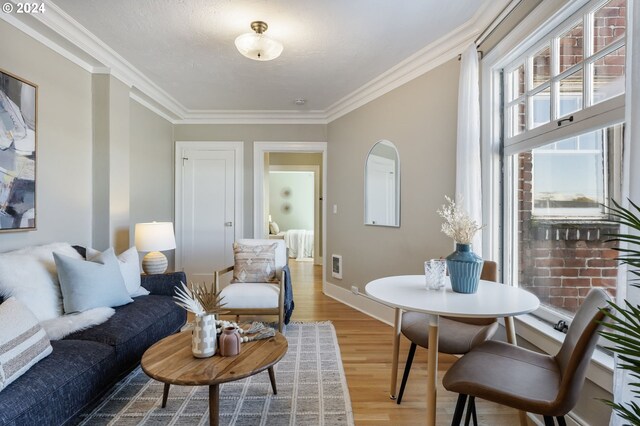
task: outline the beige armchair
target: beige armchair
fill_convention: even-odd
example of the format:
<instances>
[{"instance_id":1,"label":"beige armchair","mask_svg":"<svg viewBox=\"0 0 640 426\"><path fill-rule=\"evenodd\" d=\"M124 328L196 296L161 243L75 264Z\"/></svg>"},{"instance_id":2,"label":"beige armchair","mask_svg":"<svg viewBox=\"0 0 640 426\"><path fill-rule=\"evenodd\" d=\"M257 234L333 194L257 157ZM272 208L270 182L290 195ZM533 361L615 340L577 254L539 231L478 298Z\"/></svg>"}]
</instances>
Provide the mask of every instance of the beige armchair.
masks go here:
<instances>
[{"instance_id":1,"label":"beige armchair","mask_svg":"<svg viewBox=\"0 0 640 426\"><path fill-rule=\"evenodd\" d=\"M278 330L282 331L284 316L284 288L285 278L283 269L287 264L287 252L284 240L252 239L240 239L234 245L234 265L215 272L214 283L214 289L223 296L224 309L233 315L278 315ZM230 272L234 273L234 278L243 282L232 282L221 289L221 277ZM255 280L261 276L265 276L266 280ZM275 256L273 256L272 248L275 248ZM275 273L270 269L275 266ZM270 263L272 255L274 263Z\"/></svg>"}]
</instances>

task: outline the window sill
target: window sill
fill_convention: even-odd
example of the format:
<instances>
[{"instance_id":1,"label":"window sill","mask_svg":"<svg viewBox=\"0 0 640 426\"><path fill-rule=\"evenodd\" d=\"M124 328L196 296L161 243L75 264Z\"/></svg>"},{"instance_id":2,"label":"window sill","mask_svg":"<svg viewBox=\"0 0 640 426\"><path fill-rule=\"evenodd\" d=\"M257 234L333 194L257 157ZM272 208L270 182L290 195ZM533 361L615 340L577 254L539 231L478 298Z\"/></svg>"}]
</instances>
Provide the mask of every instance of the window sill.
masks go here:
<instances>
[{"instance_id":1,"label":"window sill","mask_svg":"<svg viewBox=\"0 0 640 426\"><path fill-rule=\"evenodd\" d=\"M516 328L516 332L518 336L545 352L551 354L557 353L564 340L565 334L553 329L551 325L541 320L530 314L514 317ZM597 348L593 356L587 371L587 378L592 382L609 392L612 393L613 383L614 357ZM503 320L499 320L503 324Z\"/></svg>"}]
</instances>

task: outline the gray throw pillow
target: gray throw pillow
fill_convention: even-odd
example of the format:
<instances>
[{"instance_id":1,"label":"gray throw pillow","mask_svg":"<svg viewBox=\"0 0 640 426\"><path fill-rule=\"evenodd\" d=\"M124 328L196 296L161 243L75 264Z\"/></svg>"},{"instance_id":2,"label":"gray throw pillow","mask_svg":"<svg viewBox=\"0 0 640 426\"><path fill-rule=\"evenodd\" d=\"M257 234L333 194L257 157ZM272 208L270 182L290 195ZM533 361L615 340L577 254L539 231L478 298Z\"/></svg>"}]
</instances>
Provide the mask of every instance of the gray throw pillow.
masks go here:
<instances>
[{"instance_id":1,"label":"gray throw pillow","mask_svg":"<svg viewBox=\"0 0 640 426\"><path fill-rule=\"evenodd\" d=\"M127 304L133 301L129 295L121 273L118 261L112 249L109 249L88 261L75 259L53 252L58 274L63 300L64 309L65 313L80 312L99 307L115 307Z\"/></svg>"}]
</instances>

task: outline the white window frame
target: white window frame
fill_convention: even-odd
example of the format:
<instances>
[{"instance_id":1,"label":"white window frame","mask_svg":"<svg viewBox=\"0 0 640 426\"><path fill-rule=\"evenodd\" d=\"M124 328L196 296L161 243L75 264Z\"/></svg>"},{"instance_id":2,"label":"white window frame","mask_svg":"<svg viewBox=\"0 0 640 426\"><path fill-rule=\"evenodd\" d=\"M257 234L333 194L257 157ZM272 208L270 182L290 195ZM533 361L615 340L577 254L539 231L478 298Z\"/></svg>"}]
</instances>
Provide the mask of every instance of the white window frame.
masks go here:
<instances>
[{"instance_id":1,"label":"white window frame","mask_svg":"<svg viewBox=\"0 0 640 426\"><path fill-rule=\"evenodd\" d=\"M587 11L599 8L607 0L576 0L559 5L555 2L544 2L535 9L504 39L487 54L482 62L482 121L483 199L484 213L483 222L488 225L483 242L483 252L495 259L507 259L506 253L514 253L510 260L502 262L503 281L513 284L518 265L517 252L513 246L518 242L511 234L513 219L518 217L509 208L517 208L517 203L512 202L513 191L509 187L509 182L515 182L512 175L516 172L506 161L511 155L578 134L605 127L624 121L625 95L620 95L590 107L573 113L573 121L558 127L555 110L556 106L551 104L551 122L528 130L507 140L502 145L503 131L502 123L504 107L500 91L504 87L503 79L508 77L507 72L518 67L521 59L540 50L545 45L574 26ZM551 79L561 79L581 68L585 67L607 53L620 47L616 41L593 56L588 64L584 60ZM548 307L542 307L534 314L550 322L569 318ZM527 91L536 92L547 86L545 82L531 91L529 86L525 86L525 94L510 103L525 99ZM587 102L591 88L588 81L583 90L583 102ZM591 37L589 27L585 21L584 38ZM524 60L525 66L532 61Z\"/></svg>"}]
</instances>

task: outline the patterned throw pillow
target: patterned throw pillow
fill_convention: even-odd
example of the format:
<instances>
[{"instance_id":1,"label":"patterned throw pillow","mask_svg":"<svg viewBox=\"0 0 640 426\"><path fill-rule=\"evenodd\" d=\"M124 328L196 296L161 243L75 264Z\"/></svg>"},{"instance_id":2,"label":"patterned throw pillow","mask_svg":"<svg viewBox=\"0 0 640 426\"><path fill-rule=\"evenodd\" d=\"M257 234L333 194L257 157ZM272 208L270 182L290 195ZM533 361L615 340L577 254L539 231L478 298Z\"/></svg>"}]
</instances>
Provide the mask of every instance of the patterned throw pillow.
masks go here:
<instances>
[{"instance_id":1,"label":"patterned throw pillow","mask_svg":"<svg viewBox=\"0 0 640 426\"><path fill-rule=\"evenodd\" d=\"M32 366L52 352L52 347L45 332L32 312L22 303L14 297L10 298L0 305L0 345L0 391L5 388L23 374L27 372Z\"/></svg>"},{"instance_id":2,"label":"patterned throw pillow","mask_svg":"<svg viewBox=\"0 0 640 426\"><path fill-rule=\"evenodd\" d=\"M232 283L277 283L278 279L276 275L275 260L275 256L276 244L266 245L247 245L234 243L234 256L235 262Z\"/></svg>"}]
</instances>

